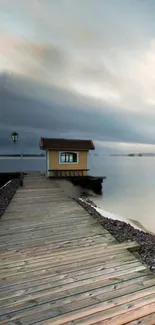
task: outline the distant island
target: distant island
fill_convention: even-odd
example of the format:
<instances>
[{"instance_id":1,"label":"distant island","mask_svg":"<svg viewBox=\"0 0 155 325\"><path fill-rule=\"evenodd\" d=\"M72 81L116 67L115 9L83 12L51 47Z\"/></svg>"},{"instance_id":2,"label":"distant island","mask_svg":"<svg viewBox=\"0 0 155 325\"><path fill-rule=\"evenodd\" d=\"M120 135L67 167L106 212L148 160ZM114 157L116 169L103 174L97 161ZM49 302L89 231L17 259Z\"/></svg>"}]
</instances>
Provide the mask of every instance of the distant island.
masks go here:
<instances>
[{"instance_id":1,"label":"distant island","mask_svg":"<svg viewBox=\"0 0 155 325\"><path fill-rule=\"evenodd\" d=\"M155 157L155 153L129 153L127 154L111 154L111 156L115 156L126 157Z\"/></svg>"},{"instance_id":2,"label":"distant island","mask_svg":"<svg viewBox=\"0 0 155 325\"><path fill-rule=\"evenodd\" d=\"M138 157L136 156L141 157L155 157L155 153L136 153L138 154L134 153L129 153L128 156L133 157Z\"/></svg>"}]
</instances>

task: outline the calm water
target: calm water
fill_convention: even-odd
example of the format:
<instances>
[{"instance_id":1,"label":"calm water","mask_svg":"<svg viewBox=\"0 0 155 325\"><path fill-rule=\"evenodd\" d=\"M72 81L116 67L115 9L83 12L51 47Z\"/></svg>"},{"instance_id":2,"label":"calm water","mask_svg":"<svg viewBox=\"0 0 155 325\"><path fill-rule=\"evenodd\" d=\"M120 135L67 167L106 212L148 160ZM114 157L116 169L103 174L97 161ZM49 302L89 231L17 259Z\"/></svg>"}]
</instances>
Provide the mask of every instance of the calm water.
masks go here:
<instances>
[{"instance_id":1,"label":"calm water","mask_svg":"<svg viewBox=\"0 0 155 325\"><path fill-rule=\"evenodd\" d=\"M34 158L24 158L22 161L18 158L11 159L9 158L1 158L0 156L0 172L7 172L24 171L34 171L32 170L40 171L44 171L46 168L46 161L44 157L42 158L38 157Z\"/></svg>"},{"instance_id":2,"label":"calm water","mask_svg":"<svg viewBox=\"0 0 155 325\"><path fill-rule=\"evenodd\" d=\"M145 157L104 157L98 163L96 157L95 159L98 164L98 169L97 174L99 175L101 173L108 177L104 182L103 190L104 189L103 197L93 199L98 206L103 209L116 214L139 221L144 227L151 231L155 233L155 158Z\"/></svg>"},{"instance_id":3,"label":"calm water","mask_svg":"<svg viewBox=\"0 0 155 325\"><path fill-rule=\"evenodd\" d=\"M103 185L104 192L102 197L94 197L93 199L100 208L119 215L137 220L146 228L155 233L155 158L145 157L111 157L102 155L104 156L97 156L90 157L89 167L91 174L99 176L108 176ZM30 170L38 170L45 171L45 158L36 158L34 159L24 159L22 165L23 170L29 171ZM21 162L17 159L13 160L7 159L4 160L0 159L0 171L2 172L19 170L21 167Z\"/></svg>"}]
</instances>

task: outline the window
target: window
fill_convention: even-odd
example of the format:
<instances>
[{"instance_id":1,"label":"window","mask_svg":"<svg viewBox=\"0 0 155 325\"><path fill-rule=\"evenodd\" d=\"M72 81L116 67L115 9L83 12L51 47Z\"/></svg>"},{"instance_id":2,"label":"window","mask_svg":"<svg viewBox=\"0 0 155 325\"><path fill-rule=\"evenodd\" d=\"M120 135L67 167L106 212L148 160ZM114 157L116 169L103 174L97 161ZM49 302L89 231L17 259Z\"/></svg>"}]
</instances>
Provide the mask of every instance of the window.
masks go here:
<instances>
[{"instance_id":1,"label":"window","mask_svg":"<svg viewBox=\"0 0 155 325\"><path fill-rule=\"evenodd\" d=\"M62 164L77 164L78 162L78 153L74 152L60 152L59 155L59 163Z\"/></svg>"}]
</instances>

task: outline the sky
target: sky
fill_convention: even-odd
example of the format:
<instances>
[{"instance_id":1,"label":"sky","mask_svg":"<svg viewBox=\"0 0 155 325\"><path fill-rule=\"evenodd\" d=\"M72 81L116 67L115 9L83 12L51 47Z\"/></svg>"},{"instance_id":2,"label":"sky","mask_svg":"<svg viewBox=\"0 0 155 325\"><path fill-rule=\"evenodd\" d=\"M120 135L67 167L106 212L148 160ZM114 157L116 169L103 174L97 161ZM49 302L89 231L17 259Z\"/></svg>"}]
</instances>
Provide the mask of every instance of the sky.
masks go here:
<instances>
[{"instance_id":1,"label":"sky","mask_svg":"<svg viewBox=\"0 0 155 325\"><path fill-rule=\"evenodd\" d=\"M26 151L35 151L39 149L38 144L40 136L74 138L90 138L94 140L98 152L155 151L155 33L155 0L31 0L0 0L0 151L5 152L14 150L10 135L13 130L17 131L20 136L19 146Z\"/></svg>"}]
</instances>

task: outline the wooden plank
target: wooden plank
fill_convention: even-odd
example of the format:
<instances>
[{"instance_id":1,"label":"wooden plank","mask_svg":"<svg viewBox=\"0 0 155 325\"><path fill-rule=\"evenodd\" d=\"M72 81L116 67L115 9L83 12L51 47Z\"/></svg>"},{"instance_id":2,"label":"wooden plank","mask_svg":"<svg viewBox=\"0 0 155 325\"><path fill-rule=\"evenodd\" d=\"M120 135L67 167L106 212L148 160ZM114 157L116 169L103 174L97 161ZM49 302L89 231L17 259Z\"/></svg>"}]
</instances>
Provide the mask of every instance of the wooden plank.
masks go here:
<instances>
[{"instance_id":1,"label":"wooden plank","mask_svg":"<svg viewBox=\"0 0 155 325\"><path fill-rule=\"evenodd\" d=\"M67 196L55 181L48 180L36 173L26 176L24 187L18 190L2 219L0 233L0 258L2 262L0 273L1 278L0 299L0 318L3 324L21 324L25 325L46 323L55 324L94 324L101 323L110 324L111 318L114 324L123 320L127 322L134 314L138 309L142 311L145 305L155 304L155 276L131 254L131 250L139 248L138 243L119 243L79 205Z\"/></svg>"},{"instance_id":2,"label":"wooden plank","mask_svg":"<svg viewBox=\"0 0 155 325\"><path fill-rule=\"evenodd\" d=\"M51 234L47 236L37 237L39 238L33 238L33 240L30 239L32 238L27 238L27 240L22 241L22 236L21 236L14 241L1 241L0 248L3 247L5 247L7 244L8 249L10 247L16 246L20 248L21 246L30 247L36 244L39 245L40 242L42 245L42 241L43 241L46 243L44 244L52 242L51 241L51 237L53 243L56 242L64 240L68 240L84 238L86 234L88 237L92 235L92 234L97 235L104 235L104 237L110 237L110 235L108 233L107 235L102 232L102 230L94 230L91 232L90 230L86 231L81 229L79 233L76 235L73 233L64 233L66 234L61 233L56 235L57 234L51 236Z\"/></svg>"},{"instance_id":3,"label":"wooden plank","mask_svg":"<svg viewBox=\"0 0 155 325\"><path fill-rule=\"evenodd\" d=\"M149 314L155 310L155 294L152 293L153 289L146 289L139 291L136 295L131 294L119 298L113 299L110 302L108 301L89 307L84 308L74 312L66 313L60 316L55 317L51 320L44 321L44 323L38 321L37 324L51 325L56 325L65 324L72 325L76 324L81 325L99 324L112 325L118 325L127 323L127 322L135 319L135 312L138 317ZM137 311L138 308L141 309L141 312ZM61 308L59 308L59 312L61 313ZM48 315L43 317L50 317ZM118 316L117 318L114 316Z\"/></svg>"},{"instance_id":4,"label":"wooden plank","mask_svg":"<svg viewBox=\"0 0 155 325\"><path fill-rule=\"evenodd\" d=\"M155 318L153 319L151 315L150 317L150 314L154 312L155 308L155 303L151 303L151 304L137 308L131 312L131 311L128 312L123 315L121 315L121 319L120 320L120 316L117 316L112 319L105 322L104 324L107 325L122 325L126 324L123 322L129 322L133 320L137 319L137 324L144 325L142 324L149 325L154 325L155 323ZM140 318L146 315L149 315L146 319L146 321L148 320L149 322L140 322ZM101 324L100 322L98 323L95 324L97 325Z\"/></svg>"},{"instance_id":5,"label":"wooden plank","mask_svg":"<svg viewBox=\"0 0 155 325\"><path fill-rule=\"evenodd\" d=\"M126 262L122 261L122 264L120 260L120 264L116 265L116 263L109 266L109 264L104 264L104 267L100 265L101 264L94 266L86 265L86 268L84 264L83 265L83 269L81 264L80 262L81 267L79 272L79 270L76 271L75 269L71 270L71 272L67 272L65 271L69 271L70 265L66 264L66 266L63 275L62 274L60 275L56 273L54 273L53 267L49 268L51 267L46 268L46 270L50 269L49 272L51 269L51 278L50 276L51 285L52 287L52 283L56 284L57 283L53 281L61 280L65 279L65 283L73 282L73 277L75 282L81 280L92 278L101 275L109 274L120 270L123 269L123 270L132 268L133 266L137 267L141 264L133 259L130 260ZM45 269L45 267L42 269L36 269L34 268L30 270L25 271L23 279L31 275L33 276L33 272L37 271L37 272ZM7 277L9 282L9 277L13 278L15 276L16 278L17 274L18 273L8 273L10 274L5 274L5 280ZM58 266L57 270L60 269L61 266ZM29 281L31 281L31 277L29 277ZM20 284L22 282L22 278L21 276L21 280ZM124 265L124 269L123 268Z\"/></svg>"},{"instance_id":6,"label":"wooden plank","mask_svg":"<svg viewBox=\"0 0 155 325\"><path fill-rule=\"evenodd\" d=\"M57 301L53 301L52 306L52 311L54 311L59 308L64 308L70 311L74 310L78 310L84 306L94 306L96 299L96 303L97 305L98 296L98 292L102 290L101 289L93 292L93 293L90 297L90 294L86 293L65 298ZM40 312L42 312L42 316L41 317L45 318L45 315L47 315L49 311L50 307L50 303L46 303L48 304L38 305L40 306L30 307L28 310L26 309L19 310L13 313L13 311L9 317L7 315L2 317L2 321L9 319L10 321L14 321L20 318L21 322L26 316L26 320L27 324L32 324L32 322L36 322L36 321L40 320ZM125 295L129 300L131 296L131 293L134 293L138 295L138 289L139 291L143 291L144 287L135 285L135 286L128 287L123 289L120 289L120 296L121 296ZM103 302L110 299L118 298L119 292L115 290L116 291L106 292L103 297ZM149 286L148 289L150 289ZM142 292L141 295L143 294Z\"/></svg>"},{"instance_id":7,"label":"wooden plank","mask_svg":"<svg viewBox=\"0 0 155 325\"><path fill-rule=\"evenodd\" d=\"M155 313L152 313L148 315L147 316L141 317L140 318L135 320L128 323L127 325L154 325L155 323ZM142 315L142 309L138 311L141 313ZM146 313L144 314L146 315ZM149 311L150 313L150 310ZM136 317L137 319L137 316Z\"/></svg>"},{"instance_id":8,"label":"wooden plank","mask_svg":"<svg viewBox=\"0 0 155 325\"><path fill-rule=\"evenodd\" d=\"M74 233L76 237L76 235L79 229L79 234L90 234L91 236L91 231L89 230L87 225L84 224L81 230L81 227L74 227L65 229L62 227L60 227L57 231L57 228L51 227L43 229L36 231L35 230L27 232L22 232L22 234L18 234L18 239L16 233L15 234L7 235L2 235L1 238L1 244L5 243L12 244L17 243L21 241L21 237L22 235L22 240L25 242L28 240L34 239L34 240L48 237L52 235L52 238L57 238L62 236L66 237L65 236L71 237ZM110 238L110 236L107 231L104 232L98 225L94 224L94 228L93 233L95 233L103 235L107 234ZM138 249L138 245L134 245L133 249L134 248L137 247Z\"/></svg>"},{"instance_id":9,"label":"wooden plank","mask_svg":"<svg viewBox=\"0 0 155 325\"><path fill-rule=\"evenodd\" d=\"M67 240L61 239L57 241L46 243L45 242L41 245L40 243L38 246L33 245L33 247L19 247L19 249L15 249L11 248L12 249L8 250L8 246L6 251L3 249L0 253L0 258L9 258L16 256L17 258L20 256L34 256L34 254L38 255L39 254L41 255L52 250L52 251L64 248L69 248L71 249L75 247L79 247L92 246L98 243L101 243L113 241L113 238L105 236L104 237L100 235L94 235L92 236L85 237L79 238L74 238Z\"/></svg>"},{"instance_id":10,"label":"wooden plank","mask_svg":"<svg viewBox=\"0 0 155 325\"><path fill-rule=\"evenodd\" d=\"M58 195L59 193L59 197L62 201L62 199L66 200L66 195L64 194L65 193L61 194L61 191L57 193L54 192L51 196L51 194L45 194L47 195L40 194L40 195L35 197L35 196L33 197L29 196L25 197L21 197L15 196L15 197L12 203L12 206L16 204L18 201L18 204L23 205L25 205L27 202L32 203L41 202L43 201L44 203L50 201L54 201L52 200L58 199ZM70 199L68 198L67 198L68 201Z\"/></svg>"},{"instance_id":11,"label":"wooden plank","mask_svg":"<svg viewBox=\"0 0 155 325\"><path fill-rule=\"evenodd\" d=\"M47 205L46 201L45 203L41 203L33 204L33 209L35 209L35 211L56 211L57 208L57 214L58 212L58 203L54 201L52 202ZM17 207L19 206L14 206L13 208L11 202L10 204L7 208L6 212L7 214L12 213L14 213L14 215L17 211L17 214L21 213L24 211L28 213L31 213L32 211L32 206L24 205ZM80 211L80 206L76 206L75 202L71 202L68 200L64 201L59 202L59 210L60 212L63 208L64 210L64 212L71 211ZM22 209L23 206L25 210ZM82 207L81 210L82 212Z\"/></svg>"},{"instance_id":12,"label":"wooden plank","mask_svg":"<svg viewBox=\"0 0 155 325\"><path fill-rule=\"evenodd\" d=\"M114 244L110 242L106 243L94 244L93 246L74 248L73 250L71 249L67 249L62 247L61 251L57 252L51 252L50 250L50 253L46 251L44 252L43 256L35 257L29 258L29 263L27 259L26 261L26 265L38 263L44 263L44 261L48 263L50 259L52 261L56 261L60 257L61 261L65 260L66 261L70 259L81 258L84 256L88 256L91 255L91 256L100 254L101 253L104 257L104 255L109 253L114 255L114 251L116 254L122 250L125 250L126 248L131 249L140 246L136 244L138 243L132 242L125 244ZM6 265L11 266L16 266L20 265L21 261L19 261L19 257L17 256L18 261L16 260L13 262L7 260L7 262L3 262L3 259L1 265L1 269L5 268ZM24 259L24 263L21 264L25 266L25 257Z\"/></svg>"},{"instance_id":13,"label":"wooden plank","mask_svg":"<svg viewBox=\"0 0 155 325\"><path fill-rule=\"evenodd\" d=\"M65 279L71 277L87 274L88 274L95 271L99 271L104 269L116 267L129 264L134 261L131 257L125 260L124 256L122 256L119 261L115 259L111 260L113 261L108 260L102 264L97 265L85 266L85 268L80 267L80 270L72 270L68 272L66 270L58 275L57 272L56 274L57 269L54 269L52 273L47 277L43 277L40 279L39 277L39 280L36 278L33 279L29 278L29 282L22 282L22 278L18 284L14 278L13 282L8 281L7 284L1 285L0 292L0 297L3 297L3 293L9 293L12 291L19 290L26 288L29 283L29 286L34 287L34 291L39 289L40 290L50 287L50 283L53 278L57 273L57 278L61 279ZM152 275L148 275L148 278L152 280ZM134 280L134 276L133 274L133 278ZM154 281L155 277L153 277Z\"/></svg>"},{"instance_id":14,"label":"wooden plank","mask_svg":"<svg viewBox=\"0 0 155 325\"><path fill-rule=\"evenodd\" d=\"M62 228L66 226L67 228L69 227L73 227L75 224L75 228L83 225L87 225L87 227L88 227L96 223L96 220L93 220L85 218L85 216L83 216L83 220L79 224L78 218L69 219L65 219L56 220L51 218L53 217L45 217L44 222L44 224L42 218L34 219L33 221L33 216L30 222L29 220L29 222L26 220L18 220L20 221L14 223L13 220L8 224L7 222L8 220L6 219L5 221L1 222L1 227L3 227L4 231L5 232L0 231L2 235L6 235L10 233L15 233L21 231L25 229L25 232L31 230L36 229L36 230L40 228L41 229L49 227L53 227L56 228L60 226ZM104 233L108 233L108 230L107 232L106 229Z\"/></svg>"},{"instance_id":15,"label":"wooden plank","mask_svg":"<svg viewBox=\"0 0 155 325\"><path fill-rule=\"evenodd\" d=\"M49 304L51 310L51 305L54 305L52 304L60 301L61 304L62 299L68 298L68 304L70 300L71 297L71 300L73 296L73 299L77 297L77 292L75 287L75 290L62 292L56 295L51 295L50 300L50 301L44 304L38 305L40 307L40 311L42 310L41 308L45 306L45 308L47 308ZM1 314L3 315L6 314L14 313L18 312L24 308L28 309L32 307L34 308L36 307L38 303L37 300L29 300L28 302L20 304L21 305L14 305L7 307L6 305L5 309L1 310ZM103 290L105 289L106 291L104 292L108 292L111 290L116 290L115 287L117 284L118 288L119 289L123 288L118 286L122 284L121 283L120 281L119 283L115 281L110 280L105 283ZM81 291L78 292L82 294L88 293L88 298L90 292L90 298L93 292L93 291L97 289L96 287L93 288L91 288L92 291L88 291L87 288L81 288ZM114 288L108 291L109 284L113 284L112 283L114 284ZM126 279L128 278L129 280L129 274L128 276L127 274ZM101 289L100 287L97 288ZM35 308L34 311L35 313Z\"/></svg>"},{"instance_id":16,"label":"wooden plank","mask_svg":"<svg viewBox=\"0 0 155 325\"><path fill-rule=\"evenodd\" d=\"M94 219L90 218L84 214L80 212L76 212L76 214L75 215L74 210L71 214L70 212L70 216L66 216L65 213L63 213L59 215L57 213L57 217L55 217L54 211L53 214L49 213L50 212L44 213L44 223L50 222L51 225L65 223L63 222L70 223L77 222L78 224L87 223L95 221ZM14 228L18 226L19 227L25 224L25 225L29 225L29 226L34 223L41 223L43 220L43 213L37 212L36 211L37 217L32 213L28 217L27 215L25 216L20 214L20 217L14 218L12 216L10 217L5 217L5 219L2 219L1 222L1 226L5 228L6 227L13 226ZM79 221L79 217L81 218Z\"/></svg>"},{"instance_id":17,"label":"wooden plank","mask_svg":"<svg viewBox=\"0 0 155 325\"><path fill-rule=\"evenodd\" d=\"M17 206L17 204L13 205L13 202L8 206L6 211L11 213L14 212L15 214L16 210L18 212L23 211L23 209L25 209L30 212L32 210L32 206L34 208L35 204L36 206L35 208L39 210L39 209L43 211L45 210L45 206L47 210L47 202L38 202L34 204L35 203L29 204L31 205L25 204L24 206L24 204ZM69 205L70 199L68 198L61 199L59 198L55 198L54 200L48 203L48 209L53 208L51 207L56 208L58 205L59 203L60 208L66 207L67 209L67 202ZM75 205L75 204L73 201L72 204L73 208ZM76 208L77 210L77 207Z\"/></svg>"},{"instance_id":18,"label":"wooden plank","mask_svg":"<svg viewBox=\"0 0 155 325\"><path fill-rule=\"evenodd\" d=\"M1 258L2 263L1 264L1 269L5 268L5 266L11 267L15 266L24 265L26 261L26 265L38 263L51 260L60 257L58 256L65 258L65 260L70 257L75 257L76 255L80 256L88 254L95 254L93 255L100 253L104 255L105 252L109 251L113 254L111 251L116 250L114 249L115 245L114 246L115 242L111 241L107 243L101 243L98 247L98 243L93 243L95 244L91 246L81 247L73 249L72 248L66 249L66 247L61 247L61 251L54 251L47 248L43 249L42 253L41 255L41 250L39 250L39 257L37 253L37 257L31 252L30 256L25 254L18 254L13 255L13 259L11 258L10 257L9 261L7 257L3 258ZM119 254L120 250L118 250Z\"/></svg>"},{"instance_id":19,"label":"wooden plank","mask_svg":"<svg viewBox=\"0 0 155 325\"><path fill-rule=\"evenodd\" d=\"M65 198L65 194L64 194L63 190L60 190L56 191L56 190L52 192L46 191L48 192L43 191L39 193L39 196L37 192L35 196L35 193L27 195L16 194L14 198L14 203L20 199L21 204L26 202L24 201L31 200L33 199L35 203L35 199L41 198L45 199L43 198L51 198L57 196L59 193L61 196L61 197Z\"/></svg>"},{"instance_id":20,"label":"wooden plank","mask_svg":"<svg viewBox=\"0 0 155 325\"><path fill-rule=\"evenodd\" d=\"M92 264L91 265L90 260L88 261L86 265L80 263L80 265L79 266L77 262L71 268L70 265L66 265L64 266L64 270L62 273L62 269L60 266L41 270L37 270L30 273L22 274L19 277L18 273L15 275L7 277L3 277L1 280L1 286L9 286L13 284L26 284L30 283L31 286L35 285L36 281L40 280L41 278L40 283L45 283L52 280L53 276L55 276L55 274L60 274L60 279L66 279L71 277L70 272L75 272L85 273L85 269L86 270L92 267L93 268L96 264L97 268L101 266L100 261L94 260ZM125 270L125 273L117 276L119 277L111 277L113 278L118 281L119 281L120 275L124 280L124 275L126 279L127 272ZM131 273L132 275L133 273L133 278L135 277L133 268L129 268L129 277ZM107 280L107 276L102 278L100 282L99 280L99 284L102 283ZM146 269L144 268L136 268L136 271L143 271ZM144 275L144 273L142 274L138 274L137 272L138 276ZM96 287L98 285L97 281L96 283ZM92 285L91 281L90 281L90 285ZM88 282L86 285L89 286ZM120 264L120 266L122 265L124 264ZM7 285L6 283L7 280Z\"/></svg>"},{"instance_id":21,"label":"wooden plank","mask_svg":"<svg viewBox=\"0 0 155 325\"><path fill-rule=\"evenodd\" d=\"M24 266L10 269L4 269L0 272L0 276L3 277L5 276L5 278L8 277L16 276L17 272L21 275L21 274L25 274L35 272L46 270L46 273L48 269L54 269L52 268L57 267L61 268L64 267L71 268L71 264L75 262L76 264L79 262L81 266L82 261L84 266L85 265L86 265L85 261L87 261L89 264L91 260L91 256L89 257L86 258L88 259L82 258L84 259L76 259L72 261L72 260L54 262L50 262L46 264L42 263L43 264L37 264L31 265L28 267L27 268L25 264ZM104 261L102 257L100 258L100 262L103 261ZM140 263L135 260L134 259L134 263ZM99 258L94 258L95 260L95 261ZM93 264L93 261L92 262Z\"/></svg>"},{"instance_id":22,"label":"wooden plank","mask_svg":"<svg viewBox=\"0 0 155 325\"><path fill-rule=\"evenodd\" d=\"M51 223L46 222L42 223L32 224L27 224L23 225L23 222L21 226L17 227L11 227L11 229L9 230L3 227L3 231L1 232L0 233L0 237L1 235L3 239L5 235L6 236L12 235L16 236L20 233L24 233L23 234L28 232L33 234L33 232L41 231L43 230L47 230L54 227L54 231L58 233L61 228L64 231L66 228L70 230L71 231L75 229L78 230L78 228L84 227L87 228L91 225L92 226L96 224L97 223L96 220L91 220L91 222L86 221L79 224L79 222L72 220L72 221L67 223L67 222L63 224L60 222L55 223L55 224L51 222ZM108 235L108 231L104 231L103 233L107 233Z\"/></svg>"},{"instance_id":23,"label":"wooden plank","mask_svg":"<svg viewBox=\"0 0 155 325\"><path fill-rule=\"evenodd\" d=\"M21 243L19 242L12 244L3 243L0 248L0 252L5 255L5 253L4 251L8 252L9 251L21 250L25 248L25 249L29 249L33 248L38 247L38 248L43 246L43 244L47 245L51 243L51 239L50 241L51 236L47 236L49 237L44 237L40 239L39 238L29 241L27 240L25 243L21 242ZM58 238L54 238L53 243L54 244L62 242L62 240L70 241L74 239L75 237L74 235L70 236L70 237L66 235L67 236L61 237L63 236L58 236ZM76 240L85 238L84 237L81 233L81 237L79 234L79 237L76 237ZM109 240L109 239L108 235L105 235L103 241ZM87 235L90 236L90 234Z\"/></svg>"},{"instance_id":24,"label":"wooden plank","mask_svg":"<svg viewBox=\"0 0 155 325\"><path fill-rule=\"evenodd\" d=\"M49 301L51 296L54 294L61 292L65 290L69 290L73 288L81 287L85 285L88 285L92 283L99 283L99 282L116 276L116 277L127 274L132 273L136 270L135 269L139 270L143 270L145 268L142 266L136 265L129 268L125 268L124 265L122 269L120 266L119 270L111 270L109 275L109 271L107 274L103 272L103 275L99 275L99 276L82 280L81 281L80 277L75 280L77 281L73 281L69 283L68 284L66 280L66 284L60 280L61 281L55 281L55 283L51 282L51 286L50 289L45 290L36 292L37 293L28 294L22 297L11 298L11 299L1 302L1 308L5 306L21 304L30 300L36 300L37 298L37 303L41 302L42 303L48 302Z\"/></svg>"},{"instance_id":25,"label":"wooden plank","mask_svg":"<svg viewBox=\"0 0 155 325\"><path fill-rule=\"evenodd\" d=\"M81 263L82 261L85 263L87 261L95 259L100 259L100 261L104 261L109 254L106 250L105 253L96 253L94 258L92 255L87 253L86 255L74 257L73 259L73 257L66 259L59 258L52 260L52 259L44 261L38 261L35 263L31 262L33 263L28 264L27 261L22 265L16 266L13 265L13 267L9 268L9 266L4 266L4 268L1 268L0 272L0 276L11 276L16 275L17 271L20 275L26 272L32 272L41 270L46 269L46 270L50 268L57 267L55 266L64 267L65 265L69 265L75 262L76 263ZM138 263L136 259L133 260L135 261L133 262ZM114 254L115 253L111 254L114 255ZM105 259L104 257L105 255Z\"/></svg>"},{"instance_id":26,"label":"wooden plank","mask_svg":"<svg viewBox=\"0 0 155 325\"><path fill-rule=\"evenodd\" d=\"M76 261L75 263L63 265L63 270L61 266L61 265L56 266L51 268L46 268L42 270L33 270L32 272L24 274L20 274L20 278L18 274L18 273L15 275L7 277L3 277L1 280L1 285L7 281L8 285L13 282L14 283L19 283L30 282L36 280L41 277L45 279L50 277L56 274L59 274L65 276L66 273L77 271L84 272L82 271L91 267L93 268L94 266L95 265L100 267L102 264L102 268L114 258L114 256L111 257L113 258L106 258L105 261L102 259L93 258L92 262L90 258L88 261L79 262Z\"/></svg>"},{"instance_id":27,"label":"wooden plank","mask_svg":"<svg viewBox=\"0 0 155 325\"><path fill-rule=\"evenodd\" d=\"M79 216L79 222L82 221L82 215L85 215L89 220L93 218L87 214L86 215L86 211L82 211L78 209L73 206L70 207L69 212L68 209L65 207L67 206L61 207L58 211L56 207L51 208L51 204L50 203L44 211L43 211L42 207L38 207L34 208L30 211L24 210L16 212L18 213L12 212L8 212L6 209L5 214L5 219L9 219L8 220L11 224L11 220L18 220L16 221L23 219L24 222L26 218L26 220L29 222L31 217L36 218L37 221L40 216L40 218L44 216L46 217L50 217L54 219L57 219L57 217L63 219L71 219L72 216L76 218Z\"/></svg>"},{"instance_id":28,"label":"wooden plank","mask_svg":"<svg viewBox=\"0 0 155 325\"><path fill-rule=\"evenodd\" d=\"M121 282L117 284L117 291L116 289L116 285L108 285L107 287L106 283L103 287L96 288L93 290L89 290L85 288L84 288L83 292L72 294L67 291L65 292L67 293L62 292L61 299L58 299L57 295L55 294L49 296L48 299L44 300L44 304L53 301L52 304L53 307L57 307L61 306L61 308L63 304L66 305L67 303L71 304L79 302L80 303L81 301L81 305L76 305L77 309L82 308L84 307L85 301L89 306L89 297L94 298L99 302L107 301L107 300L130 293L132 292L132 293L145 288L150 288L154 286L155 286L155 282L154 279L148 279L147 281L143 282L141 280L137 279L137 281L135 280L129 283L121 283ZM9 292L2 297L2 295L1 294L1 299L2 303L6 301L9 302L4 306L8 306L10 299L11 299L18 296L20 296L22 300L26 294L36 294L40 289L41 291L46 289L46 286L43 290L43 286L39 288L35 286L26 290L20 289L16 291ZM93 304L90 300L90 305L94 304L94 299L93 300ZM40 302L42 305L42 301L39 295ZM37 299L37 304L39 303L38 298L34 298ZM74 310L76 309L74 305ZM48 290L50 287L49 285ZM21 308L20 305L19 308Z\"/></svg>"},{"instance_id":29,"label":"wooden plank","mask_svg":"<svg viewBox=\"0 0 155 325\"><path fill-rule=\"evenodd\" d=\"M55 294L51 295L48 299L44 297L40 297L40 295L38 299L25 300L27 301L22 300L23 296L18 303L12 304L7 304L3 307L3 311L2 315L10 313L18 314L20 310L23 311L23 309L28 308L35 307L35 312L37 311L36 308L37 306L46 310L50 303L50 310L52 305L52 311L55 308L59 308L64 306L64 309L69 311L82 309L86 304L87 306L96 304L102 301L106 301L113 298L121 296L124 296L124 294L136 292L145 288L151 289L151 282L146 283L144 287L142 284L136 287L136 283L132 286L120 287L119 291L115 289L115 286L109 288L109 286L105 286L103 289L101 288L90 291L85 291L85 292L81 290L81 294L77 295L75 291L74 295L67 292L65 296L63 291L61 297L59 294L60 301ZM102 289L102 300L97 298L98 294ZM62 314L62 309L61 312Z\"/></svg>"},{"instance_id":30,"label":"wooden plank","mask_svg":"<svg viewBox=\"0 0 155 325\"><path fill-rule=\"evenodd\" d=\"M62 225L60 224L59 228L52 226L52 219L50 225L49 223L49 228L46 230L52 231L58 233L64 232L66 233L70 232L70 227L73 231L77 231L78 229L76 228L80 228L79 231L80 233L81 229L86 228L86 230L91 227L92 224L95 232L96 229L97 230L101 231L104 235L104 233L108 233L108 231L106 230L97 223L96 220L87 220L90 222L84 223L83 222L83 227L79 227L82 225L80 224L71 224L65 227L65 225ZM15 231L14 233L12 229L12 235L9 235L9 232L1 235L2 241L3 239L4 238L8 238L6 237L12 238L11 236L17 235ZM23 236L24 235L28 235L26 229L24 234L24 228L20 230L23 232ZM38 230L39 232L40 227L42 232L44 228L38 226ZM30 234L34 232L35 230L35 229L33 230L29 230ZM46 219L44 225L45 229L47 228L46 225ZM64 218L62 221L64 222ZM89 225L90 227L88 227ZM90 232L90 229L89 230Z\"/></svg>"},{"instance_id":31,"label":"wooden plank","mask_svg":"<svg viewBox=\"0 0 155 325\"><path fill-rule=\"evenodd\" d=\"M68 201L69 203L70 201L70 199L65 197L59 197L58 195L54 196L56 197L52 196L51 199L48 198L40 200L40 199L34 201L32 200L26 201L24 205L21 201L21 204L18 200L18 205L17 207L17 202L13 202L9 204L11 205L7 208L9 211L10 207L12 210L15 209L14 211L19 211L23 209L23 208L29 210L33 208L31 207L35 205L33 204L42 205L47 205L47 203L52 205L53 203L57 204L55 203L59 204L64 202L66 205ZM30 208L27 208L28 207Z\"/></svg>"},{"instance_id":32,"label":"wooden plank","mask_svg":"<svg viewBox=\"0 0 155 325\"><path fill-rule=\"evenodd\" d=\"M71 208L70 209L68 214L68 211L60 209L59 211L56 211L56 207L52 209L48 207L46 210L45 208L44 215L42 209L38 210L39 209L32 209L32 211L30 212L24 211L16 213L7 212L6 210L5 215L5 219L3 220L2 218L2 224L7 219L10 225L12 220L16 221L16 223L23 221L24 222L26 221L30 223L30 219L32 218L36 218L36 220L40 219L42 220L43 216L47 218L52 218L51 221L54 220L55 220L56 222L57 218L61 220L72 219L72 217L77 219L79 216L79 224L83 220L82 216L86 218L88 220L92 220L94 219L85 212L87 211L82 211L78 209L75 209L75 207Z\"/></svg>"},{"instance_id":33,"label":"wooden plank","mask_svg":"<svg viewBox=\"0 0 155 325\"><path fill-rule=\"evenodd\" d=\"M123 274L123 275L102 280L97 283L92 282L94 283L86 284L85 286L81 287L77 287L69 289L65 289L62 291L58 293L56 293L55 298L56 300L63 297L70 295L78 294L89 291L99 288L112 285L113 284L115 285L116 289L119 288L118 284L123 283L125 283L130 280L133 280L133 282L137 281L137 282L144 278L149 277L148 279L152 279L151 276L147 275L146 270L139 270L141 271L132 272L128 274ZM35 286L38 286L38 288L44 284L48 286L48 282L49 284L51 279L51 274L41 278L40 284L39 282L39 278L30 278L28 282L28 278L26 278L20 282L17 279L17 284L16 281L11 283L7 282L7 286L5 282L3 287L2 288L4 287L7 290L13 289L13 285L15 288L21 285L23 290L27 285L31 288ZM62 275L62 279L65 278L65 275ZM54 299L54 297L52 294L52 298ZM37 288L35 288L36 290L37 292Z\"/></svg>"},{"instance_id":34,"label":"wooden plank","mask_svg":"<svg viewBox=\"0 0 155 325\"><path fill-rule=\"evenodd\" d=\"M38 246L38 245L31 247L30 248L25 246L25 248L20 248L17 250L16 251L13 247L12 249L5 252L3 250L0 254L1 257L5 256L7 257L12 255L10 254L15 254L16 252L16 257L18 254L27 253L33 253L33 251L44 251L49 248L50 249L68 247L68 248L85 246L85 243L89 242L89 245L94 245L101 242L102 243L104 243L104 239L110 242L112 239L113 238L108 235L104 235L104 237L101 235L92 235L91 233L91 235L79 238L77 238L77 236L71 239L64 239L60 238L56 241L51 241L48 243L43 242L45 243L43 244Z\"/></svg>"}]
</instances>

